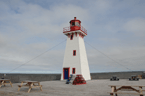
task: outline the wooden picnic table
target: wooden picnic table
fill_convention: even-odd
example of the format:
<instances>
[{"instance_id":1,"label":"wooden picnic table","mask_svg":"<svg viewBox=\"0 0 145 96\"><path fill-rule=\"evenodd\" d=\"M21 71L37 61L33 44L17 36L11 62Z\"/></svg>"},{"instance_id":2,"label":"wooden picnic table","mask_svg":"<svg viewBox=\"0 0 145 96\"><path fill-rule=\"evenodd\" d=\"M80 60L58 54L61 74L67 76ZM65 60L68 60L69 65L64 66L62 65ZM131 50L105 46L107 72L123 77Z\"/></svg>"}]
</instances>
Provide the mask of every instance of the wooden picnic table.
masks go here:
<instances>
[{"instance_id":1,"label":"wooden picnic table","mask_svg":"<svg viewBox=\"0 0 145 96\"><path fill-rule=\"evenodd\" d=\"M6 86L4 85L9 84L12 86L10 87L13 87L11 81L8 79L0 79L0 88L2 85Z\"/></svg>"},{"instance_id":2,"label":"wooden picnic table","mask_svg":"<svg viewBox=\"0 0 145 96\"><path fill-rule=\"evenodd\" d=\"M28 94L32 88L34 88L39 87L42 92L42 85L40 85L40 82L36 81L23 81L20 83L22 84L17 86L19 87L18 90L19 91L21 87L29 87Z\"/></svg>"},{"instance_id":3,"label":"wooden picnic table","mask_svg":"<svg viewBox=\"0 0 145 96\"><path fill-rule=\"evenodd\" d=\"M145 87L145 86L140 86L130 85L108 85L111 86L112 90L112 92L109 92L111 96L114 96L115 93L115 96L119 96L116 94L132 94L141 96L145 95L144 93L143 95L143 91L145 91L145 90L142 90L143 87ZM118 92L119 90L122 91L134 91L137 93L130 93L122 92ZM139 89L134 88L134 87L138 87ZM117 89L117 87L118 87L118 88Z\"/></svg>"}]
</instances>

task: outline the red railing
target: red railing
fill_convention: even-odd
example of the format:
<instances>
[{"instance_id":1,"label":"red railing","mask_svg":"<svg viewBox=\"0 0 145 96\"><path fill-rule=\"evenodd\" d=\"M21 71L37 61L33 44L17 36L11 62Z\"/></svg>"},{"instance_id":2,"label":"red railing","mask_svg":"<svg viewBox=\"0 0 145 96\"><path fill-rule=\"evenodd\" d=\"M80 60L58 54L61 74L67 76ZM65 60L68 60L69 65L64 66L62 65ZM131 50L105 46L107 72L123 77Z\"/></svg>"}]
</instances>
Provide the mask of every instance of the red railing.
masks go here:
<instances>
[{"instance_id":1,"label":"red railing","mask_svg":"<svg viewBox=\"0 0 145 96\"><path fill-rule=\"evenodd\" d=\"M70 27L64 27L63 30L64 34L66 32L70 32ZM82 29L79 29L87 35L87 31L83 26L79 27Z\"/></svg>"},{"instance_id":2,"label":"red railing","mask_svg":"<svg viewBox=\"0 0 145 96\"><path fill-rule=\"evenodd\" d=\"M67 32L70 31L70 27L64 27L63 30L63 32Z\"/></svg>"},{"instance_id":3,"label":"red railing","mask_svg":"<svg viewBox=\"0 0 145 96\"><path fill-rule=\"evenodd\" d=\"M81 31L83 31L87 36L87 31L82 25L81 27Z\"/></svg>"}]
</instances>

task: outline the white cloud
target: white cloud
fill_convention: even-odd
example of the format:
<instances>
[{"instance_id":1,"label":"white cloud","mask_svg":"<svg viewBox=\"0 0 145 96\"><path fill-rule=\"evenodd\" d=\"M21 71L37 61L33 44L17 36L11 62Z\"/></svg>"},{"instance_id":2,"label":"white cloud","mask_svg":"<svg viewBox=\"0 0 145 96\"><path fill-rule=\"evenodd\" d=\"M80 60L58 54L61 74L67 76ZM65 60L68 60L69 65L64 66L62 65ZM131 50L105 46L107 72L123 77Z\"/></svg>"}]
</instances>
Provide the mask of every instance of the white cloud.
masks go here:
<instances>
[{"instance_id":1,"label":"white cloud","mask_svg":"<svg viewBox=\"0 0 145 96\"><path fill-rule=\"evenodd\" d=\"M145 19L143 18L136 18L129 20L124 26L124 27L128 32L132 32L136 35L142 37L144 37L145 35Z\"/></svg>"}]
</instances>

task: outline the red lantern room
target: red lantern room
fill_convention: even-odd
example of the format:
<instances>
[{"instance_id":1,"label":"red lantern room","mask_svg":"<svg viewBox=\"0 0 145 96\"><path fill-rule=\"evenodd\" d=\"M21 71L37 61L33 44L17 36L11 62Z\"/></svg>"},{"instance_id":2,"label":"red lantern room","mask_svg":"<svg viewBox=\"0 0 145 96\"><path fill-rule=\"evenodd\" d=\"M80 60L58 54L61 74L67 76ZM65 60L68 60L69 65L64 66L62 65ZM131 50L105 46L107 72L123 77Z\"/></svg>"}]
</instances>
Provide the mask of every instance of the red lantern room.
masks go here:
<instances>
[{"instance_id":1,"label":"red lantern room","mask_svg":"<svg viewBox=\"0 0 145 96\"><path fill-rule=\"evenodd\" d=\"M82 29L81 28L81 21L76 19L76 18L75 16L73 21L72 19L70 22L70 31L74 31Z\"/></svg>"},{"instance_id":2,"label":"red lantern room","mask_svg":"<svg viewBox=\"0 0 145 96\"><path fill-rule=\"evenodd\" d=\"M75 16L74 19L69 22L70 24L70 26L68 27L63 28L63 32L65 35L69 35L68 34L77 32L83 35L84 36L88 35L87 34L87 30L82 26L81 25L81 21L77 19L76 18Z\"/></svg>"}]
</instances>

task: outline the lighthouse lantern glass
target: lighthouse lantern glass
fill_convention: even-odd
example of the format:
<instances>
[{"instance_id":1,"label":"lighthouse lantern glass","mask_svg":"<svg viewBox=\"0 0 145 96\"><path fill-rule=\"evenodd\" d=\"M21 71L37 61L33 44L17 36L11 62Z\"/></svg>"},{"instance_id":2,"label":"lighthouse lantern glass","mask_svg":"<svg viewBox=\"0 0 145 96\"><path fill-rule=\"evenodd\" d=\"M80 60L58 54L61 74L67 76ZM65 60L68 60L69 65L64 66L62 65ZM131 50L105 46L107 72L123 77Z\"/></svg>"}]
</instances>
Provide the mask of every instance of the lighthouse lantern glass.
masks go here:
<instances>
[{"instance_id":1,"label":"lighthouse lantern glass","mask_svg":"<svg viewBox=\"0 0 145 96\"><path fill-rule=\"evenodd\" d=\"M79 22L75 22L75 26L79 26Z\"/></svg>"},{"instance_id":2,"label":"lighthouse lantern glass","mask_svg":"<svg viewBox=\"0 0 145 96\"><path fill-rule=\"evenodd\" d=\"M72 22L72 26L75 26L75 22Z\"/></svg>"}]
</instances>

